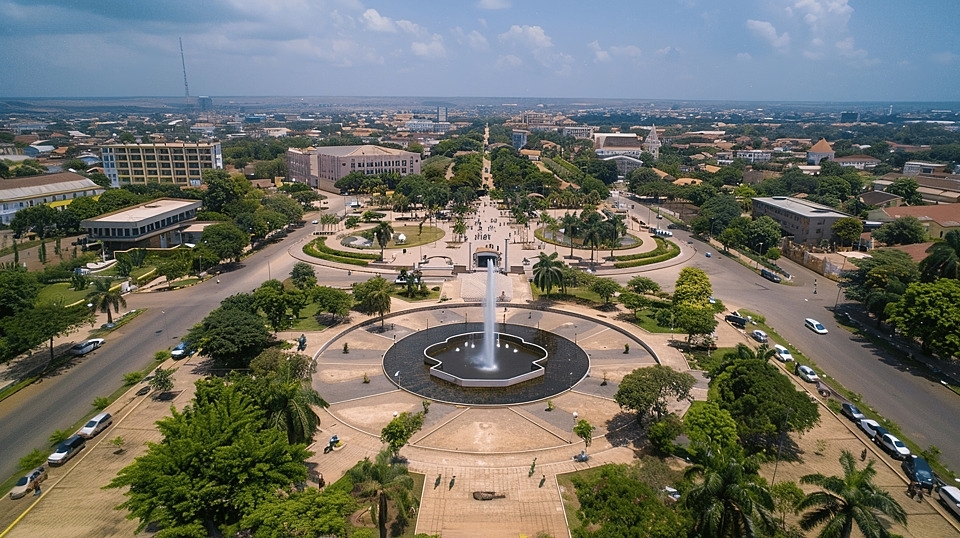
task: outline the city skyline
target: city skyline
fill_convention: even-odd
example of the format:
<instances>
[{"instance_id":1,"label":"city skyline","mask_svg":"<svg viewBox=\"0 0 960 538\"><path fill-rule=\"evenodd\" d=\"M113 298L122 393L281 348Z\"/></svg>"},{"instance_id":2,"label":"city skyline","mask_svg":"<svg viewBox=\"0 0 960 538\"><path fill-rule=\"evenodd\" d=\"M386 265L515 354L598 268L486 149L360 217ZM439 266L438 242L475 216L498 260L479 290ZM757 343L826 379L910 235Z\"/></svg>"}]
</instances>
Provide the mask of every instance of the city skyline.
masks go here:
<instances>
[{"instance_id":1,"label":"city skyline","mask_svg":"<svg viewBox=\"0 0 960 538\"><path fill-rule=\"evenodd\" d=\"M0 97L108 97L185 94L178 39L182 38L190 95L336 95L457 96L660 99L842 101L954 101L960 77L958 35L948 27L960 12L960 4L929 1L906 3L889 0L754 0L723 6L700 0L656 3L617 1L588 6L566 1L470 0L455 7L433 0L407 5L382 1L331 0L323 2L222 0L156 3L0 0L0 15L6 22L0 33L0 66L9 75L0 80Z\"/></svg>"}]
</instances>

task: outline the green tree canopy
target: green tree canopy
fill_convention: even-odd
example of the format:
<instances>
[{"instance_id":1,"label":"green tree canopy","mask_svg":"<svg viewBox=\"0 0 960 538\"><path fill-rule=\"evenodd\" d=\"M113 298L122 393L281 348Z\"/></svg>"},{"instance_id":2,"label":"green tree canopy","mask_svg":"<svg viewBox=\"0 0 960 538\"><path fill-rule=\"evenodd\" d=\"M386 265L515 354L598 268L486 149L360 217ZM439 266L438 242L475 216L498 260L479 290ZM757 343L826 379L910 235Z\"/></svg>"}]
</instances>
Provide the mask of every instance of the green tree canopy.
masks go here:
<instances>
[{"instance_id":1,"label":"green tree canopy","mask_svg":"<svg viewBox=\"0 0 960 538\"><path fill-rule=\"evenodd\" d=\"M922 202L922 197L919 191L919 185L915 178L909 177L901 177L896 179L888 186L883 190L901 197L907 205L920 205Z\"/></svg>"},{"instance_id":2,"label":"green tree canopy","mask_svg":"<svg viewBox=\"0 0 960 538\"><path fill-rule=\"evenodd\" d=\"M397 457L401 448L407 443L412 436L422 428L425 416L423 412L414 413L406 412L402 412L391 420L382 430L380 439L382 443L387 444L391 453L395 457Z\"/></svg>"},{"instance_id":3,"label":"green tree canopy","mask_svg":"<svg viewBox=\"0 0 960 538\"><path fill-rule=\"evenodd\" d=\"M217 256L217 262L224 260L229 260L238 261L244 249L249 243L249 234L245 232L232 223L224 222L207 226L202 233L201 240L209 250Z\"/></svg>"},{"instance_id":4,"label":"green tree canopy","mask_svg":"<svg viewBox=\"0 0 960 538\"><path fill-rule=\"evenodd\" d=\"M357 503L345 488L329 486L322 490L310 487L286 497L269 497L242 517L240 528L251 533L254 538L285 538L295 536L311 537L320 536L347 536L347 517L357 509Z\"/></svg>"},{"instance_id":5,"label":"green tree canopy","mask_svg":"<svg viewBox=\"0 0 960 538\"><path fill-rule=\"evenodd\" d=\"M724 449L733 447L738 443L737 424L728 411L722 409L714 402L697 401L692 404L683 418L684 427L688 437L693 442L698 444L705 449L711 449L715 448Z\"/></svg>"},{"instance_id":6,"label":"green tree canopy","mask_svg":"<svg viewBox=\"0 0 960 538\"><path fill-rule=\"evenodd\" d=\"M649 367L639 368L626 375L620 383L614 399L620 407L638 412L638 420L643 421L647 416L652 416L659 421L667 412L668 399L682 400L690 398L690 392L696 381L693 376L685 372L678 372L669 367L660 365L656 365Z\"/></svg>"},{"instance_id":7,"label":"green tree canopy","mask_svg":"<svg viewBox=\"0 0 960 538\"><path fill-rule=\"evenodd\" d=\"M591 285L591 291L598 294L605 304L609 304L611 298L617 293L623 289L616 281L611 278L597 278Z\"/></svg>"},{"instance_id":8,"label":"green tree canopy","mask_svg":"<svg viewBox=\"0 0 960 538\"><path fill-rule=\"evenodd\" d=\"M960 279L960 230L953 229L945 234L944 241L933 244L927 250L928 256L921 261L919 267L923 281L928 282L941 278L951 278L955 280Z\"/></svg>"},{"instance_id":9,"label":"green tree canopy","mask_svg":"<svg viewBox=\"0 0 960 538\"><path fill-rule=\"evenodd\" d=\"M264 427L262 413L245 394L219 380L215 398L205 397L203 387L211 382L199 380L197 398L181 412L173 408L170 416L156 423L164 439L159 443L148 443L148 452L120 471L106 488L128 488L124 493L127 498L118 508L129 510L130 517L139 519L138 532L155 521L160 529L157 536L207 536L210 531L227 533L240 522L242 517L273 498L277 490L283 490L306 478L305 460L310 454L303 445L290 445L280 431Z\"/></svg>"},{"instance_id":10,"label":"green tree canopy","mask_svg":"<svg viewBox=\"0 0 960 538\"><path fill-rule=\"evenodd\" d=\"M541 252L536 263L533 265L533 283L546 294L549 295L550 291L555 287L559 287L562 293L565 292L562 269L564 264L558 258L558 254L555 252L549 255L545 253Z\"/></svg>"},{"instance_id":11,"label":"green tree canopy","mask_svg":"<svg viewBox=\"0 0 960 538\"><path fill-rule=\"evenodd\" d=\"M317 283L317 278L314 269L312 265L304 262L296 262L291 272L291 280L294 286L302 290L308 290L313 288Z\"/></svg>"},{"instance_id":12,"label":"green tree canopy","mask_svg":"<svg viewBox=\"0 0 960 538\"><path fill-rule=\"evenodd\" d=\"M684 475L689 479L700 479L681 497L681 504L690 511L694 519L693 535L697 536L721 538L751 538L767 535L775 526L773 514L774 504L764 480L758 475L759 464L755 458L744 458L737 448L724 451L718 450L705 453L703 461L689 468Z\"/></svg>"},{"instance_id":13,"label":"green tree canopy","mask_svg":"<svg viewBox=\"0 0 960 538\"><path fill-rule=\"evenodd\" d=\"M353 287L353 291L354 299L357 305L356 308L362 313L370 315L379 315L381 318L381 326L383 323L383 316L391 310L391 301L390 292L391 286L386 280L378 276L361 283L356 283Z\"/></svg>"},{"instance_id":14,"label":"green tree canopy","mask_svg":"<svg viewBox=\"0 0 960 538\"><path fill-rule=\"evenodd\" d=\"M188 332L186 339L195 345L220 365L231 368L246 368L250 361L266 348L273 340L265 325L265 320L260 316L241 309L221 307L214 310Z\"/></svg>"},{"instance_id":15,"label":"green tree canopy","mask_svg":"<svg viewBox=\"0 0 960 538\"><path fill-rule=\"evenodd\" d=\"M860 238L863 230L863 223L859 218L853 217L839 218L830 228L834 236L839 240L841 245L851 244Z\"/></svg>"},{"instance_id":16,"label":"green tree canopy","mask_svg":"<svg viewBox=\"0 0 960 538\"><path fill-rule=\"evenodd\" d=\"M697 307L702 307L709 304L709 298L713 295L712 288L709 278L703 270L691 267L686 267L681 270L675 286L675 290L673 294L673 306L687 305Z\"/></svg>"},{"instance_id":17,"label":"green tree canopy","mask_svg":"<svg viewBox=\"0 0 960 538\"><path fill-rule=\"evenodd\" d=\"M872 232L872 237L876 240L887 245L906 245L920 243L926 240L927 232L920 220L912 216L905 216L884 224Z\"/></svg>"},{"instance_id":18,"label":"green tree canopy","mask_svg":"<svg viewBox=\"0 0 960 538\"><path fill-rule=\"evenodd\" d=\"M889 322L895 325L904 336L919 339L925 351L934 351L946 357L960 356L960 281L947 278L942 278L933 282L925 283L913 283L908 286L900 301L889 306Z\"/></svg>"}]
</instances>

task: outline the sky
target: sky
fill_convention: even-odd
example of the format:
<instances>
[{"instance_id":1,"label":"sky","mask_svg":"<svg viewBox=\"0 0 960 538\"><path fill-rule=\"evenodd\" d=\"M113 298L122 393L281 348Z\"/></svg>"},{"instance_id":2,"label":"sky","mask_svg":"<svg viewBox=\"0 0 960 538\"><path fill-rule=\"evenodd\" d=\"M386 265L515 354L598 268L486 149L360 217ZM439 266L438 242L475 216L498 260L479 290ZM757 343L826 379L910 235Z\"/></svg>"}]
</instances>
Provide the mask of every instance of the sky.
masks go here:
<instances>
[{"instance_id":1,"label":"sky","mask_svg":"<svg viewBox=\"0 0 960 538\"><path fill-rule=\"evenodd\" d=\"M0 0L0 97L104 97L185 95L178 38L182 39L190 96L340 96L527 97L796 101L956 101L960 95L960 0L311 0Z\"/></svg>"}]
</instances>

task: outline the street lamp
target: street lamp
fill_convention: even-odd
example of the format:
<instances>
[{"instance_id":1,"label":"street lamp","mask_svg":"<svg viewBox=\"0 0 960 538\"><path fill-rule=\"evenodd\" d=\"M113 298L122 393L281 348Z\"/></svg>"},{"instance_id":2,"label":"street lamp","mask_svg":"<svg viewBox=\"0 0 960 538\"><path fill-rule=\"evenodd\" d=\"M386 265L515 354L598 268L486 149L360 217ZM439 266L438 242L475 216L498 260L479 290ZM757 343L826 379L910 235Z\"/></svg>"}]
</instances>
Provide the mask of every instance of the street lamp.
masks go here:
<instances>
[{"instance_id":1,"label":"street lamp","mask_svg":"<svg viewBox=\"0 0 960 538\"><path fill-rule=\"evenodd\" d=\"M762 248L763 246L763 242L760 242L758 252L757 250L758 257L762 257L762 252L763 252ZM758 258L757 264L757 268L759 268L760 262Z\"/></svg>"}]
</instances>

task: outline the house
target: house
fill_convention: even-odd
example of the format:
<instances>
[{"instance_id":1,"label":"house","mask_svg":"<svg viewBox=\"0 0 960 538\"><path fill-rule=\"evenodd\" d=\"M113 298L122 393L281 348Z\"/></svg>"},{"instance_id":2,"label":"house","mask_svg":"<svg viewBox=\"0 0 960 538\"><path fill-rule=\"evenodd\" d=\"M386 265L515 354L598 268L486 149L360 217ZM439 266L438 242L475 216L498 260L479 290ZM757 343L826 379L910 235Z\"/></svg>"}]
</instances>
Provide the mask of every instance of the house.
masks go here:
<instances>
[{"instance_id":1,"label":"house","mask_svg":"<svg viewBox=\"0 0 960 538\"><path fill-rule=\"evenodd\" d=\"M883 222L889 222L907 216L912 216L919 219L927 230L927 235L932 239L942 239L946 233L952 230L960 230L960 203L920 206L903 206L882 208L869 214L868 219Z\"/></svg>"},{"instance_id":2,"label":"house","mask_svg":"<svg viewBox=\"0 0 960 538\"><path fill-rule=\"evenodd\" d=\"M829 143L825 139L821 139L807 151L806 157L808 165L818 165L822 159L833 160L835 156L835 153Z\"/></svg>"},{"instance_id":3,"label":"house","mask_svg":"<svg viewBox=\"0 0 960 538\"><path fill-rule=\"evenodd\" d=\"M882 162L878 159L867 155L860 154L856 155L853 155L841 157L836 157L831 160L844 167L851 167L862 170L872 169Z\"/></svg>"},{"instance_id":4,"label":"house","mask_svg":"<svg viewBox=\"0 0 960 538\"><path fill-rule=\"evenodd\" d=\"M17 211L25 208L43 204L56 208L61 209L67 205L74 199L86 196L97 196L104 192L104 188L98 185L89 179L79 174L71 172L61 172L52 174L19 178L0 180L0 221L4 225L8 225Z\"/></svg>"},{"instance_id":5,"label":"house","mask_svg":"<svg viewBox=\"0 0 960 538\"><path fill-rule=\"evenodd\" d=\"M883 191L872 190L862 193L859 197L860 202L861 202L868 206L887 207L898 207L902 201L902 197L894 194Z\"/></svg>"}]
</instances>

